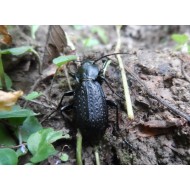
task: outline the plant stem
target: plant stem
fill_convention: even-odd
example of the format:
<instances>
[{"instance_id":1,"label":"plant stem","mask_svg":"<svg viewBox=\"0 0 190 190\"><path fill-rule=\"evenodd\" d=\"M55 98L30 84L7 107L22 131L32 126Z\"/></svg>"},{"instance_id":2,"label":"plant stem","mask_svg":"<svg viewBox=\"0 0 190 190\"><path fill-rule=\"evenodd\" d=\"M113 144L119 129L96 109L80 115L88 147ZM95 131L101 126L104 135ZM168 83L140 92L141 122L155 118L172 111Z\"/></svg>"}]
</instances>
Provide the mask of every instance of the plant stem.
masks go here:
<instances>
[{"instance_id":1,"label":"plant stem","mask_svg":"<svg viewBox=\"0 0 190 190\"><path fill-rule=\"evenodd\" d=\"M32 53L34 53L34 54L37 58L39 65L39 74L42 74L42 62L41 62L39 54L33 49L32 48Z\"/></svg>"},{"instance_id":2,"label":"plant stem","mask_svg":"<svg viewBox=\"0 0 190 190\"><path fill-rule=\"evenodd\" d=\"M108 60L105 65L103 72L103 76L105 76L105 72L106 72L108 66L110 65L111 61L112 60Z\"/></svg>"},{"instance_id":3,"label":"plant stem","mask_svg":"<svg viewBox=\"0 0 190 190\"><path fill-rule=\"evenodd\" d=\"M124 67L122 60L120 55L116 55L119 63L119 65L121 72L123 84L124 92L126 103L125 107L126 107L129 119L132 120L134 119L134 115L132 106L131 99L129 91L128 83L127 82L127 78ZM117 45L115 51L115 52L119 52L120 50L121 45L121 41L120 32L121 26L116 26L116 30L118 38Z\"/></svg>"},{"instance_id":4,"label":"plant stem","mask_svg":"<svg viewBox=\"0 0 190 190\"><path fill-rule=\"evenodd\" d=\"M77 165L83 165L82 160L82 136L80 131L78 128L77 132L77 136L76 134L77 139L76 152Z\"/></svg>"},{"instance_id":5,"label":"plant stem","mask_svg":"<svg viewBox=\"0 0 190 190\"><path fill-rule=\"evenodd\" d=\"M98 149L98 146L96 146L94 147L95 155L96 165L100 165L100 161Z\"/></svg>"},{"instance_id":6,"label":"plant stem","mask_svg":"<svg viewBox=\"0 0 190 190\"><path fill-rule=\"evenodd\" d=\"M27 143L24 143L19 145L13 146L0 145L0 148L6 148L17 149L23 146L24 144L26 147Z\"/></svg>"},{"instance_id":7,"label":"plant stem","mask_svg":"<svg viewBox=\"0 0 190 190\"><path fill-rule=\"evenodd\" d=\"M0 50L0 78L2 86L2 87L3 90L7 90L7 88L6 84L4 71L2 59L1 54L1 48Z\"/></svg>"}]
</instances>

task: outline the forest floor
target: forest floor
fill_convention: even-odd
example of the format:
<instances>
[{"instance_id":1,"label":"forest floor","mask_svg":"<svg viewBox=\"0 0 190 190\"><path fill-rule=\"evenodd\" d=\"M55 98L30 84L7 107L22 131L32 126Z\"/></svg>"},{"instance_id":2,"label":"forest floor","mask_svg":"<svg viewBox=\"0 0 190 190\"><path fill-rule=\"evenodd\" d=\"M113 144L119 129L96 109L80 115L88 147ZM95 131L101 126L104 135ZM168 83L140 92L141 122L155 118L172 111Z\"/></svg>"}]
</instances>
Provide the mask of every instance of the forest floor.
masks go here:
<instances>
[{"instance_id":1,"label":"forest floor","mask_svg":"<svg viewBox=\"0 0 190 190\"><path fill-rule=\"evenodd\" d=\"M109 108L109 126L99 146L100 162L105 165L127 164L144 165L171 164L190 164L190 124L183 118L178 115L149 95L151 93L155 94L170 105L190 116L190 82L188 76L190 77L190 55L174 51L175 46L170 37L174 33L182 33L190 31L189 27L169 26L129 26L122 29L121 34L122 52L128 52L128 55L122 55L124 65L128 79L135 118L134 121L129 121L126 110L124 108L124 102L112 93L104 83L103 88L107 98L115 101L119 106L119 126L124 137L131 144L133 148L124 143L122 138L114 134L113 127L115 124L115 111ZM97 56L113 53L117 40L116 30L114 26L102 26L106 33L108 39L106 43L102 41L101 37L97 33L92 30L93 26L63 26L64 30L69 36L76 48L77 53L82 56L92 54ZM40 121L53 110L43 106L43 103L57 105L62 97L63 93L69 90L68 79L64 71L56 76L52 83L53 77L48 77L37 85L35 90L42 93L51 100L51 104L44 96L39 98L42 104L40 105L30 102L28 106L37 113L40 113L39 118ZM21 89L27 94L32 88L34 84L39 77L38 66L32 57L27 56L20 61L16 67L8 72L13 81L14 89L18 90ZM76 135L74 127L70 122L66 122L58 111L55 115L43 122L43 127L51 127L57 130L63 130L71 135L72 139L59 141L55 145L56 149L64 151L69 155L69 160L63 164L76 164ZM43 56L47 33L48 26L40 26L36 36L36 40L29 41L25 33L23 38L15 38L15 46L35 44L41 57ZM123 94L123 90L120 71L116 58L113 55L113 60L106 72L106 78L118 94ZM90 164L95 164L94 148L87 144L83 144L83 163L87 165ZM56 157L53 156L40 164L60 164ZM126 70L132 71L147 87L149 91L143 86L132 76ZM93 46L86 42L90 38L96 39ZM69 78L73 90L76 83L73 78ZM63 102L67 103L73 99L65 98ZM72 118L72 111L68 116ZM45 71L45 66L42 71Z\"/></svg>"}]
</instances>

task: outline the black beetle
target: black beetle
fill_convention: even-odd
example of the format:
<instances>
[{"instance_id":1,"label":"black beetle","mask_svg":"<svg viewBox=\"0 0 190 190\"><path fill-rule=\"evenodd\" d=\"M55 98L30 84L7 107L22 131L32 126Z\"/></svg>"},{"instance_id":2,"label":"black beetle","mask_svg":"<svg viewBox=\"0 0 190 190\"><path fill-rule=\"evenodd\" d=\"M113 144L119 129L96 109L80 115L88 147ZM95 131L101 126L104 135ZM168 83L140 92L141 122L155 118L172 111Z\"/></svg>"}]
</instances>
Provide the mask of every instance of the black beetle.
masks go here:
<instances>
[{"instance_id":1,"label":"black beetle","mask_svg":"<svg viewBox=\"0 0 190 190\"><path fill-rule=\"evenodd\" d=\"M113 54L106 55L94 61L88 60L83 61L77 72L71 75L75 78L78 83L74 91L69 91L63 94L59 106L60 107L65 96L74 96L73 103L68 105L61 108L62 113L65 111L72 109L74 110L74 115L73 119L75 127L79 128L82 134L83 138L91 144L97 144L103 136L108 125L108 106L114 107L116 110L116 126L118 130L118 108L116 103L110 100L106 100L106 98L101 85L104 80L113 93L113 90L107 81L103 76L103 69L99 69L95 63L101 59L108 56L118 54L125 54L123 53L115 53ZM120 97L116 92L115 94Z\"/></svg>"}]
</instances>

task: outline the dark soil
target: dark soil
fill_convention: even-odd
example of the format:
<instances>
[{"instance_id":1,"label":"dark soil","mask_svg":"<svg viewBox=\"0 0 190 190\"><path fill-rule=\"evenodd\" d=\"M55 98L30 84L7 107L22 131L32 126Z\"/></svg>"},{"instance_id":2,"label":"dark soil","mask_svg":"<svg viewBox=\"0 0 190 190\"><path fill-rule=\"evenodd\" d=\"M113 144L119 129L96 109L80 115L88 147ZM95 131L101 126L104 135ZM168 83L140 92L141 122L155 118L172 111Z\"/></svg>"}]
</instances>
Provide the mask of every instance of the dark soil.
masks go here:
<instances>
[{"instance_id":1,"label":"dark soil","mask_svg":"<svg viewBox=\"0 0 190 190\"><path fill-rule=\"evenodd\" d=\"M119 126L124 137L132 145L133 149L125 143L122 138L114 133L113 127L115 124L115 110L109 110L109 126L104 137L100 143L99 150L101 164L111 165L122 164L155 164L190 164L190 125L185 119L174 113L159 102L148 95L146 89L142 86L126 71L127 74L135 117L134 121L129 121L124 105L123 101L113 94L107 86L103 83L103 88L107 98L115 101L119 106ZM190 63L190 56L179 52L174 52L174 44L170 39L170 35L174 33L189 32L190 28L183 26L127 26L122 28L122 52L128 52L128 55L121 55L126 68L134 72L147 87L149 92L153 93L181 111L190 116L190 83L187 76L190 76L189 64L182 69L183 64ZM85 26L77 30L72 26L64 26L65 30L70 37L76 47L77 53L82 56L92 54L98 57L103 54L112 53L117 42L117 38L114 26L104 26L109 40L107 44L102 43L97 34L91 32L90 26ZM45 95L37 100L42 104L30 103L26 105L36 112L40 114L39 118L40 122L45 116L53 110L47 107L58 104L64 92L70 90L64 70L56 75L55 79L51 76L47 77L39 82L35 90L43 93ZM72 139L59 141L54 144L57 150L67 153L70 159L65 163L61 163L56 157L51 157L46 161L40 164L76 164L76 130L68 120L63 118L60 113L56 113L50 118L43 122L43 127L51 127L57 130L63 130L71 135ZM38 64L33 56L31 55L15 60L16 66L8 72L13 81L14 89L21 89L27 94L32 88L35 82L39 79ZM15 40L15 46L26 45L31 44L35 46L41 57L43 56L48 26L41 26L38 31L36 40L30 40L26 30L19 28L19 34L25 35ZM123 90L120 72L116 58L112 57L113 61L106 72L106 77L115 91L119 94L123 95ZM83 144L83 160L84 164L95 164L94 148L87 144ZM98 39L101 43L91 48L84 47L81 40L89 37L93 37ZM75 79L69 78L72 88L75 88ZM64 98L64 104L68 104L73 98ZM72 119L72 111L68 113L68 117ZM22 104L26 103L21 101Z\"/></svg>"}]
</instances>

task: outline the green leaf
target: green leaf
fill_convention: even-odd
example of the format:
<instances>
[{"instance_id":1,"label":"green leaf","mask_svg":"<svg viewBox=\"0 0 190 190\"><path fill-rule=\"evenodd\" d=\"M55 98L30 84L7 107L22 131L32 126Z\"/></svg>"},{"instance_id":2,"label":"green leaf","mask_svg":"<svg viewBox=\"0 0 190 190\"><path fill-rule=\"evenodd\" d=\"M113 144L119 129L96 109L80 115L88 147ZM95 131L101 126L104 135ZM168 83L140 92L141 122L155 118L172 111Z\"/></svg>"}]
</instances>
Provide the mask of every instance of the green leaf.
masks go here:
<instances>
[{"instance_id":1,"label":"green leaf","mask_svg":"<svg viewBox=\"0 0 190 190\"><path fill-rule=\"evenodd\" d=\"M35 35L40 25L31 25L31 35L33 39L35 39Z\"/></svg>"},{"instance_id":2,"label":"green leaf","mask_svg":"<svg viewBox=\"0 0 190 190\"><path fill-rule=\"evenodd\" d=\"M176 51L180 51L182 49L183 45L179 44L181 45L177 45L175 48Z\"/></svg>"},{"instance_id":3,"label":"green leaf","mask_svg":"<svg viewBox=\"0 0 190 190\"><path fill-rule=\"evenodd\" d=\"M33 155L33 157L29 160L33 163L38 163L48 158L49 156L54 155L57 153L57 152L53 146L52 144L44 144L46 143L42 144L37 153Z\"/></svg>"},{"instance_id":4,"label":"green leaf","mask_svg":"<svg viewBox=\"0 0 190 190\"><path fill-rule=\"evenodd\" d=\"M16 145L16 142L15 141L11 136L8 131L7 129L6 131L6 127L0 124L0 144L3 145L8 146L12 146Z\"/></svg>"},{"instance_id":5,"label":"green leaf","mask_svg":"<svg viewBox=\"0 0 190 190\"><path fill-rule=\"evenodd\" d=\"M7 89L10 90L12 86L12 82L9 76L5 73L4 72L5 76L5 81ZM0 79L0 89L2 89L2 84Z\"/></svg>"},{"instance_id":6,"label":"green leaf","mask_svg":"<svg viewBox=\"0 0 190 190\"><path fill-rule=\"evenodd\" d=\"M53 132L48 132L50 133L46 136L48 137L46 138L48 143L52 143L58 140L63 138L63 132L61 131L51 131Z\"/></svg>"},{"instance_id":7,"label":"green leaf","mask_svg":"<svg viewBox=\"0 0 190 190\"><path fill-rule=\"evenodd\" d=\"M60 156L60 159L64 162L68 161L69 157L68 154L64 153Z\"/></svg>"},{"instance_id":8,"label":"green leaf","mask_svg":"<svg viewBox=\"0 0 190 190\"><path fill-rule=\"evenodd\" d=\"M14 128L16 128L22 125L24 121L26 118L27 117L17 117L13 118L7 118L7 120L10 125L10 126L14 126Z\"/></svg>"},{"instance_id":9,"label":"green leaf","mask_svg":"<svg viewBox=\"0 0 190 190\"><path fill-rule=\"evenodd\" d=\"M174 34L171 36L172 40L173 40L177 43L181 45L182 45L187 42L188 42L189 39L187 35L183 34Z\"/></svg>"},{"instance_id":10,"label":"green leaf","mask_svg":"<svg viewBox=\"0 0 190 190\"><path fill-rule=\"evenodd\" d=\"M93 33L97 33L99 37L102 41L105 45L106 44L108 43L108 37L105 30L101 27L95 26L94 27L93 26L91 30Z\"/></svg>"},{"instance_id":11,"label":"green leaf","mask_svg":"<svg viewBox=\"0 0 190 190\"><path fill-rule=\"evenodd\" d=\"M17 128L16 133L18 137L18 135L19 129L20 131L22 138L23 142L26 142L31 134L32 134L42 129L42 127L37 118L33 116L29 116L31 117L27 117L23 123L20 128Z\"/></svg>"},{"instance_id":12,"label":"green leaf","mask_svg":"<svg viewBox=\"0 0 190 190\"><path fill-rule=\"evenodd\" d=\"M47 129L43 129L33 134L28 138L27 145L29 150L32 154L33 156L30 161L34 163L37 163L42 161L48 158L48 157L57 153L57 151L56 151L51 143L63 137L60 134L60 132L55 131L51 128L45 128Z\"/></svg>"},{"instance_id":13,"label":"green leaf","mask_svg":"<svg viewBox=\"0 0 190 190\"><path fill-rule=\"evenodd\" d=\"M16 56L21 55L28 52L33 52L33 47L29 46L21 46L23 47L19 47L7 49L1 51L1 54L11 54Z\"/></svg>"},{"instance_id":14,"label":"green leaf","mask_svg":"<svg viewBox=\"0 0 190 190\"><path fill-rule=\"evenodd\" d=\"M21 108L17 105L15 106L13 106L12 110L8 111L1 111L0 114L0 119L10 118L25 117L33 116L38 115L31 110L27 109L23 109Z\"/></svg>"},{"instance_id":15,"label":"green leaf","mask_svg":"<svg viewBox=\"0 0 190 190\"><path fill-rule=\"evenodd\" d=\"M53 63L57 65L59 67L63 65L64 64L68 63L69 62L77 59L77 56L75 55L70 55L66 56L60 56L54 59L53 58Z\"/></svg>"},{"instance_id":16,"label":"green leaf","mask_svg":"<svg viewBox=\"0 0 190 190\"><path fill-rule=\"evenodd\" d=\"M65 139L71 139L71 136L69 134L65 134L65 136L64 134L62 138Z\"/></svg>"},{"instance_id":17,"label":"green leaf","mask_svg":"<svg viewBox=\"0 0 190 190\"><path fill-rule=\"evenodd\" d=\"M39 93L35 91L32 92L26 96L22 96L27 100L32 100L37 98L43 94L41 93Z\"/></svg>"},{"instance_id":18,"label":"green leaf","mask_svg":"<svg viewBox=\"0 0 190 190\"><path fill-rule=\"evenodd\" d=\"M18 163L18 159L17 155L15 151L9 148L3 148L1 149L0 150L0 165L16 165Z\"/></svg>"},{"instance_id":19,"label":"green leaf","mask_svg":"<svg viewBox=\"0 0 190 190\"><path fill-rule=\"evenodd\" d=\"M83 41L83 45L86 47L92 47L100 44L100 42L96 39L92 38L88 38L84 40Z\"/></svg>"}]
</instances>

